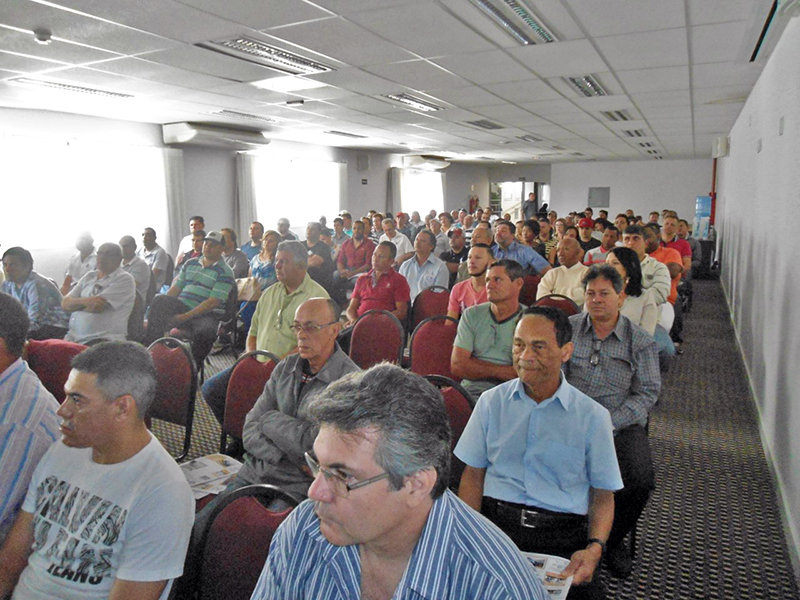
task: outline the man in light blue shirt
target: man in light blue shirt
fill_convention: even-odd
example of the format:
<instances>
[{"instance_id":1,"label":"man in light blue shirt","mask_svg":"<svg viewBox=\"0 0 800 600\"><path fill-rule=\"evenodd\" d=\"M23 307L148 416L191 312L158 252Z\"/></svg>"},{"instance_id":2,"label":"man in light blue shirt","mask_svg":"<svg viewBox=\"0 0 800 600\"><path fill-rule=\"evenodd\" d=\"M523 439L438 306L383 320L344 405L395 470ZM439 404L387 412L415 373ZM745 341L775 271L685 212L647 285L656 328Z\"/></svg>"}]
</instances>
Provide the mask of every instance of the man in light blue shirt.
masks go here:
<instances>
[{"instance_id":1,"label":"man in light blue shirt","mask_svg":"<svg viewBox=\"0 0 800 600\"><path fill-rule=\"evenodd\" d=\"M466 463L459 490L460 497L503 529L522 550L570 557L571 561L564 573L575 576L569 598L602 598L603 592L594 576L601 559L614 516L614 491L623 487L615 452L611 419L607 410L569 384L561 373L562 365L572 354L571 329L568 319L560 310L548 307L533 307L524 312L514 332L513 363L519 377L485 392L480 398L455 450L455 454Z\"/></svg>"},{"instance_id":2,"label":"man in light blue shirt","mask_svg":"<svg viewBox=\"0 0 800 600\"><path fill-rule=\"evenodd\" d=\"M548 261L532 248L519 243L515 237L516 227L512 222L505 220L498 220L495 225L495 242L494 253L495 259L512 259L519 263L524 269L532 274L543 275L552 268Z\"/></svg>"},{"instance_id":3,"label":"man in light blue shirt","mask_svg":"<svg viewBox=\"0 0 800 600\"><path fill-rule=\"evenodd\" d=\"M320 427L312 453L306 453L306 461L314 480L308 491L309 499L299 505L279 528L272 541L266 565L252 596L253 600L334 600L356 598L378 598L448 600L545 600L547 595L530 566L506 535L447 490L450 466L450 426L441 394L420 377L393 365L381 364L369 370L352 373L335 382L310 404L309 413Z\"/></svg>"},{"instance_id":4,"label":"man in light blue shirt","mask_svg":"<svg viewBox=\"0 0 800 600\"><path fill-rule=\"evenodd\" d=\"M411 301L424 289L435 285L448 289L449 279L449 272L445 263L440 259L433 255L436 244L436 237L430 230L422 230L417 235L414 241L415 254L400 266L399 273L405 277L409 285Z\"/></svg>"}]
</instances>

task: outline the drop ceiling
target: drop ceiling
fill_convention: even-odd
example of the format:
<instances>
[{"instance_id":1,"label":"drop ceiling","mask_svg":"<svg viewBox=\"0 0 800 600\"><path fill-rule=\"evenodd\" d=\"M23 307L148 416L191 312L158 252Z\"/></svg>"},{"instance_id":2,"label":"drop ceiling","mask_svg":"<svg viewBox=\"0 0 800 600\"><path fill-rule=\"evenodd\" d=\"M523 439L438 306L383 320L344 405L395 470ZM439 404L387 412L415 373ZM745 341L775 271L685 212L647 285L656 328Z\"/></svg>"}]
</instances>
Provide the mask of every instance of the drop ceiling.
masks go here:
<instances>
[{"instance_id":1,"label":"drop ceiling","mask_svg":"<svg viewBox=\"0 0 800 600\"><path fill-rule=\"evenodd\" d=\"M749 60L772 2L764 0L509 0L538 19L557 41L523 45L476 5L487 1L508 11L507 0L138 0L134 2L99 0L8 0L0 4L0 106L58 111L159 124L187 121L262 129L271 138L382 151L439 154L456 161L528 163L562 161L709 158L714 137L728 134L766 59ZM207 49L210 43L243 36L331 69L302 77L325 85L312 89L277 92L252 85L287 75L279 70ZM19 85L21 78L113 92L106 96ZM589 75L605 95L586 97L568 81ZM429 112L386 98L404 93L441 109ZM53 39L47 46L36 43L34 30L49 30ZM356 137L335 136L327 131L345 132Z\"/></svg>"}]
</instances>

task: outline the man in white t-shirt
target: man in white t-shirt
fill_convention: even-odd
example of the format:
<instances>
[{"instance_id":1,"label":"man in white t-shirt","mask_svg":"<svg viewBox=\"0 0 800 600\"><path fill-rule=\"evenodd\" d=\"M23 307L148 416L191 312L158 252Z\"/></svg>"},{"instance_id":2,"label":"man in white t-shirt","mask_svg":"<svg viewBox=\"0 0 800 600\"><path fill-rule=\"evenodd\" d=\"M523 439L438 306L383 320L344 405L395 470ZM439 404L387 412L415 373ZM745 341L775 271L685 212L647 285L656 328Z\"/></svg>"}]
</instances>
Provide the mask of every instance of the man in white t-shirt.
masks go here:
<instances>
[{"instance_id":1,"label":"man in white t-shirt","mask_svg":"<svg viewBox=\"0 0 800 600\"><path fill-rule=\"evenodd\" d=\"M61 440L52 445L35 470L21 510L0 552L0 597L5 598L13 591L13 600L88 600L113 598L117 600L155 600L168 597L171 580L181 575L195 510L192 494L179 466L145 427L144 416L155 395L156 371L148 351L133 342L110 342L95 345L77 356L65 387L66 399L59 409Z\"/></svg>"}]
</instances>

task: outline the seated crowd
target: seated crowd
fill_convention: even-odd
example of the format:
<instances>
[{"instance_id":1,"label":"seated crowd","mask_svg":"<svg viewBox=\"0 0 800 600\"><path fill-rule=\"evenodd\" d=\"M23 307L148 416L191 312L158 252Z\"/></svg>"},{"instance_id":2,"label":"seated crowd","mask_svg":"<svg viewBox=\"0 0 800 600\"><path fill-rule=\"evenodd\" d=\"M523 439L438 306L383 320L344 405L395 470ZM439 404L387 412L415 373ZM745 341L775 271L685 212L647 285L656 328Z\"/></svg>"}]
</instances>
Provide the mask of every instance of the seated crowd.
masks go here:
<instances>
[{"instance_id":1,"label":"seated crowd","mask_svg":"<svg viewBox=\"0 0 800 600\"><path fill-rule=\"evenodd\" d=\"M308 223L301 241L283 217L272 231L254 221L242 246L232 228L207 231L203 216L194 216L174 258L158 243L155 229L145 228L140 249L132 235L97 246L89 233L81 233L61 286L35 271L32 253L18 246L2 253L4 277L0 299L0 431L0 597L165 599L222 497L251 484L273 484L301 502L279 528L252 598L404 597L406 587L430 598L546 598L547 594L519 551L557 554L570 560L563 574L575 577L569 598L605 598L597 571L602 560L613 576L628 577L633 558L626 542L656 485L646 428L661 387L661 373L683 342L682 300L690 291L691 271L699 266L699 244L674 211L653 212L646 223L629 211L609 222L607 211L587 210L559 218L555 211L538 211L529 197L520 222L485 209L391 215L372 211L359 221L343 210L327 229L325 218ZM196 514L184 475L147 427L145 416L155 396L155 368L145 346L168 334L188 340L197 366L244 323L244 351L266 350L279 361L226 453L243 458L243 467L222 493ZM430 287L449 293L446 312L454 332L449 372L475 403L464 433L454 441L441 395L417 374L385 363L363 370L347 355L353 326L369 311L386 311L408 330L415 301ZM62 339L89 347L74 358L61 406L25 362L26 340ZM221 425L233 367L207 378L201 395ZM452 454L465 465L459 482L450 482ZM291 506L278 498L267 508L278 512ZM567 311L546 304L556 298Z\"/></svg>"}]
</instances>

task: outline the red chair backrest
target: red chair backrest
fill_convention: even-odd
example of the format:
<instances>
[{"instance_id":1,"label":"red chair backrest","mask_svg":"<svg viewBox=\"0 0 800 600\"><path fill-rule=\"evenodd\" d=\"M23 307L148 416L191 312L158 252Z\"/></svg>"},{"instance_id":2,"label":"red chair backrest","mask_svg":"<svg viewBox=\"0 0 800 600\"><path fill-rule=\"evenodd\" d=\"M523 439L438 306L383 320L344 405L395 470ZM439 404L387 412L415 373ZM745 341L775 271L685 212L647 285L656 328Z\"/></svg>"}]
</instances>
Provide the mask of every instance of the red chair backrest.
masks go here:
<instances>
[{"instance_id":1,"label":"red chair backrest","mask_svg":"<svg viewBox=\"0 0 800 600\"><path fill-rule=\"evenodd\" d=\"M403 350L405 343L405 334L401 323L396 317L387 311L379 310L370 310L361 315L354 325L351 336L350 351L349 356L361 369L366 369L383 361L388 361L397 364L401 364Z\"/></svg>"},{"instance_id":2,"label":"red chair backrest","mask_svg":"<svg viewBox=\"0 0 800 600\"><path fill-rule=\"evenodd\" d=\"M581 308L571 299L569 297L558 294L550 294L552 295L544 296L535 302L535 306L549 306L561 309L567 316L572 316L581 312Z\"/></svg>"},{"instance_id":3,"label":"red chair backrest","mask_svg":"<svg viewBox=\"0 0 800 600\"><path fill-rule=\"evenodd\" d=\"M425 319L432 316L443 315L447 314L450 291L446 288L439 286L432 286L422 290L414 299L409 331L412 331Z\"/></svg>"},{"instance_id":4,"label":"red chair backrest","mask_svg":"<svg viewBox=\"0 0 800 600\"><path fill-rule=\"evenodd\" d=\"M249 600L265 564L272 538L278 527L290 513L293 507L279 512L271 512L252 495L237 495L215 515L204 538L200 540L201 546L200 569L196 586L199 600Z\"/></svg>"},{"instance_id":5,"label":"red chair backrest","mask_svg":"<svg viewBox=\"0 0 800 600\"><path fill-rule=\"evenodd\" d=\"M537 274L538 275L524 275L524 284L520 291L519 300L520 303L526 306L531 306L536 301L536 297L538 286L541 280L541 276Z\"/></svg>"},{"instance_id":6,"label":"red chair backrest","mask_svg":"<svg viewBox=\"0 0 800 600\"><path fill-rule=\"evenodd\" d=\"M56 399L60 404L65 400L64 386L70 373L72 359L88 346L67 341L54 339L40 341L30 340L27 345L27 362L29 366L36 374L44 386Z\"/></svg>"},{"instance_id":7,"label":"red chair backrest","mask_svg":"<svg viewBox=\"0 0 800 600\"><path fill-rule=\"evenodd\" d=\"M455 447L470 418L474 402L467 392L457 383L450 379L436 375L430 375L425 377L430 382L438 388L443 397L451 428L452 435L451 444L451 452ZM463 462L451 453L451 469L449 485L450 489L457 489L465 466Z\"/></svg>"},{"instance_id":8,"label":"red chair backrest","mask_svg":"<svg viewBox=\"0 0 800 600\"><path fill-rule=\"evenodd\" d=\"M447 316L434 316L424 320L417 326L411 336L410 351L410 370L420 375L436 374L455 379L451 372L451 354L457 331L457 321Z\"/></svg>"},{"instance_id":9,"label":"red chair backrest","mask_svg":"<svg viewBox=\"0 0 800 600\"><path fill-rule=\"evenodd\" d=\"M256 357L257 352L251 352L240 357L235 364L228 383L222 429L222 433L241 439L246 415L250 411L261 394L279 359L275 356L264 352L258 352L258 354L269 355L270 360L261 363Z\"/></svg>"},{"instance_id":10,"label":"red chair backrest","mask_svg":"<svg viewBox=\"0 0 800 600\"><path fill-rule=\"evenodd\" d=\"M173 338L163 338L154 342L149 349L157 371L157 379L156 396L148 412L150 417L184 426L188 425L193 408L196 390L197 378L196 369L188 346L182 342Z\"/></svg>"}]
</instances>

